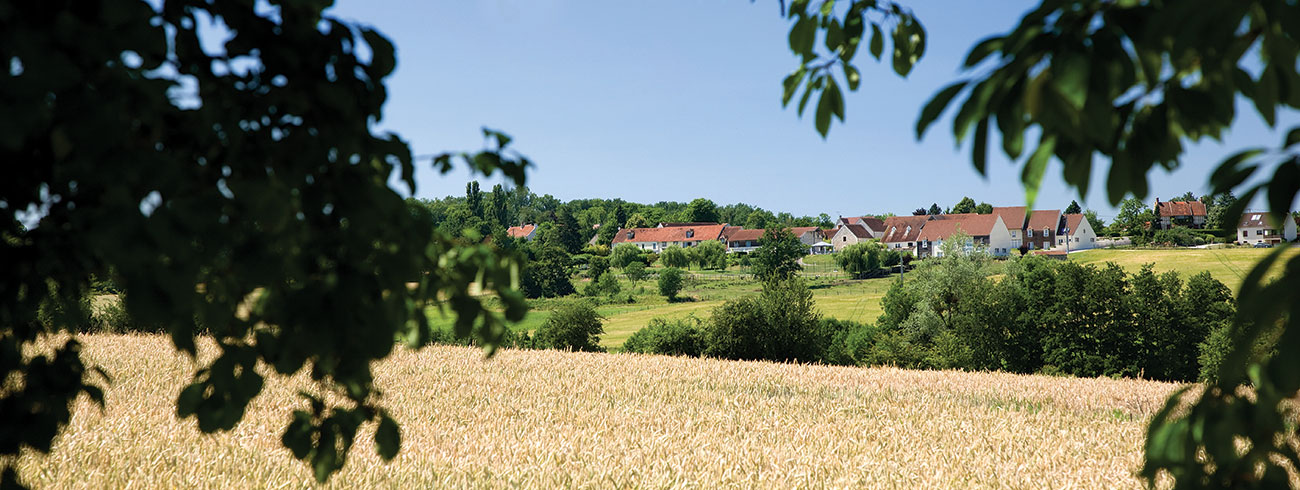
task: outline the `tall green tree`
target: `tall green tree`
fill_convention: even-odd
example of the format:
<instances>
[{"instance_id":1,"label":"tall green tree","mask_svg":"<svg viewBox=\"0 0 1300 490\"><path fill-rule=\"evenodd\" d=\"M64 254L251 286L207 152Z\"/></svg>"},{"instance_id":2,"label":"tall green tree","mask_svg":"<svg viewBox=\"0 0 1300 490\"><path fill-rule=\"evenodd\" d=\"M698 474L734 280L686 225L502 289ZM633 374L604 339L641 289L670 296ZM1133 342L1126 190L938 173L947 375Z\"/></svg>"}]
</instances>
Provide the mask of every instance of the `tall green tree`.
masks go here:
<instances>
[{"instance_id":1,"label":"tall green tree","mask_svg":"<svg viewBox=\"0 0 1300 490\"><path fill-rule=\"evenodd\" d=\"M974 212L978 214L992 214L993 210L993 205L986 202L982 202L978 205L977 205Z\"/></svg>"},{"instance_id":2,"label":"tall green tree","mask_svg":"<svg viewBox=\"0 0 1300 490\"><path fill-rule=\"evenodd\" d=\"M807 254L807 248L788 228L770 228L765 230L763 235L760 239L760 247L750 254L752 267L751 272L757 277L763 280L783 280L795 276L802 268L797 261Z\"/></svg>"},{"instance_id":3,"label":"tall green tree","mask_svg":"<svg viewBox=\"0 0 1300 490\"><path fill-rule=\"evenodd\" d=\"M1082 209L1077 200L1072 200L1069 206L1068 205L1064 212L1066 214L1078 214L1082 212Z\"/></svg>"},{"instance_id":4,"label":"tall green tree","mask_svg":"<svg viewBox=\"0 0 1300 490\"><path fill-rule=\"evenodd\" d=\"M687 209L687 222L719 222L718 207L713 201L702 198L697 198L690 202Z\"/></svg>"},{"instance_id":5,"label":"tall green tree","mask_svg":"<svg viewBox=\"0 0 1300 490\"><path fill-rule=\"evenodd\" d=\"M883 248L876 241L868 241L847 246L835 255L836 264L852 278L859 279L877 272L881 268Z\"/></svg>"},{"instance_id":6,"label":"tall green tree","mask_svg":"<svg viewBox=\"0 0 1300 490\"><path fill-rule=\"evenodd\" d=\"M165 329L177 349L195 358L194 375L178 390L177 413L206 433L233 429L268 378L306 372L314 381L301 411L282 414L289 421L280 440L323 481L342 466L361 426L371 425L380 457L391 460L400 448L400 429L374 390L372 364L393 352L395 339L416 347L430 341L426 307L440 303L455 315L455 333L495 345L509 321L521 320L527 308L511 279L519 264L509 253L438 230L425 206L408 206L390 181L415 194L416 159L400 136L376 130L396 62L393 44L379 32L323 13L329 2L166 2L12 2L0 7L0 107L0 203L0 352L0 377L8 381L0 396L1 486L14 485L13 458L23 451L46 452L71 416L79 394L102 404L105 379L82 359L76 339L63 340L46 353L33 355L35 344L72 326L66 321L38 322L42 305L60 305L73 312L93 278L115 270L130 318ZM433 168L444 172L461 164L486 177L499 172L520 186L530 162L512 151L507 135L485 129L485 151L443 154L432 157ZM500 296L504 312L487 308L468 289L476 281L485 293ZM212 357L198 357L195 339L199 323L215 345ZM21 226L16 214L32 205L44 211L36 222ZM217 18L225 28L208 28Z\"/></svg>"},{"instance_id":7,"label":"tall green tree","mask_svg":"<svg viewBox=\"0 0 1300 490\"><path fill-rule=\"evenodd\" d=\"M955 214L974 213L976 210L976 202L971 198L967 196L962 198L958 203L951 208L951 212Z\"/></svg>"},{"instance_id":8,"label":"tall green tree","mask_svg":"<svg viewBox=\"0 0 1300 490\"><path fill-rule=\"evenodd\" d=\"M932 215L937 215L944 214L941 208L940 209L937 203L933 203L928 209L927 214Z\"/></svg>"},{"instance_id":9,"label":"tall green tree","mask_svg":"<svg viewBox=\"0 0 1300 490\"><path fill-rule=\"evenodd\" d=\"M561 207L557 213L557 236L559 243L565 251L571 254L578 253L585 244L579 224L567 207Z\"/></svg>"}]
</instances>

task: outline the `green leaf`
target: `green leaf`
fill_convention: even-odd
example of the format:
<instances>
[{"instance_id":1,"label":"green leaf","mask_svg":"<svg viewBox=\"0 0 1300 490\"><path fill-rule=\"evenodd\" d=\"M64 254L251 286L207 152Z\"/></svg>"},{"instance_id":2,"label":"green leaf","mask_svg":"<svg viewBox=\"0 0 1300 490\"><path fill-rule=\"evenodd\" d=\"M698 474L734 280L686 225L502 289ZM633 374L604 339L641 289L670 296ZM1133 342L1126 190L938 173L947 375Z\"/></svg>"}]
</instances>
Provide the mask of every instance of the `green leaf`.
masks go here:
<instances>
[{"instance_id":1,"label":"green leaf","mask_svg":"<svg viewBox=\"0 0 1300 490\"><path fill-rule=\"evenodd\" d=\"M824 0L822 4L820 9L821 15L825 16L829 16L833 9L835 1L833 0Z\"/></svg>"},{"instance_id":2,"label":"green leaf","mask_svg":"<svg viewBox=\"0 0 1300 490\"><path fill-rule=\"evenodd\" d=\"M1053 75L1052 80L1053 86L1070 105L1076 110L1082 110L1087 98L1087 84L1089 76L1089 59L1081 55L1071 53L1059 55L1065 59L1053 58L1051 66Z\"/></svg>"},{"instance_id":3,"label":"green leaf","mask_svg":"<svg viewBox=\"0 0 1300 490\"><path fill-rule=\"evenodd\" d=\"M977 123L974 137L972 155L972 162L978 172L982 175L986 176L987 143L988 138L989 118L984 118Z\"/></svg>"},{"instance_id":4,"label":"green leaf","mask_svg":"<svg viewBox=\"0 0 1300 490\"><path fill-rule=\"evenodd\" d=\"M952 84L939 91L924 107L916 124L916 137L919 141L923 136L929 125L933 123L943 111L949 103L966 85L968 81L960 81Z\"/></svg>"},{"instance_id":5,"label":"green leaf","mask_svg":"<svg viewBox=\"0 0 1300 490\"><path fill-rule=\"evenodd\" d=\"M1276 121L1275 110L1278 100L1278 84L1275 65L1270 64L1262 73L1259 80L1256 85L1254 97L1252 99L1260 115L1270 127L1274 126Z\"/></svg>"},{"instance_id":6,"label":"green leaf","mask_svg":"<svg viewBox=\"0 0 1300 490\"><path fill-rule=\"evenodd\" d=\"M811 54L815 38L816 28L816 21L809 17L802 17L792 26L789 36L789 45L791 50L796 54L805 56Z\"/></svg>"},{"instance_id":7,"label":"green leaf","mask_svg":"<svg viewBox=\"0 0 1300 490\"><path fill-rule=\"evenodd\" d=\"M984 39L971 49L963 65L966 68L970 68L981 62L991 54L1001 49L1004 43L1004 38L1001 36L995 36Z\"/></svg>"},{"instance_id":8,"label":"green leaf","mask_svg":"<svg viewBox=\"0 0 1300 490\"><path fill-rule=\"evenodd\" d=\"M844 32L838 20L832 19L827 28L824 40L824 44L827 49L833 53L840 49L844 42Z\"/></svg>"},{"instance_id":9,"label":"green leaf","mask_svg":"<svg viewBox=\"0 0 1300 490\"><path fill-rule=\"evenodd\" d=\"M883 50L883 38L884 36L878 24L874 23L871 24L872 30L872 35L869 48L871 55L878 61L880 61Z\"/></svg>"},{"instance_id":10,"label":"green leaf","mask_svg":"<svg viewBox=\"0 0 1300 490\"><path fill-rule=\"evenodd\" d=\"M1040 139L1039 145L1027 162L1022 174L1022 183L1025 187L1026 197L1026 206L1031 209L1035 203L1041 182L1048 162L1055 149L1056 141L1056 135L1046 135Z\"/></svg>"},{"instance_id":11,"label":"green leaf","mask_svg":"<svg viewBox=\"0 0 1300 490\"><path fill-rule=\"evenodd\" d=\"M807 73L805 68L801 66L800 68L786 77L783 81L783 85L784 91L782 101L782 107L786 106L797 90Z\"/></svg>"},{"instance_id":12,"label":"green leaf","mask_svg":"<svg viewBox=\"0 0 1300 490\"><path fill-rule=\"evenodd\" d=\"M798 107L798 115L802 116L811 95L814 91L816 85L815 80L819 80L825 75L811 78L805 86L805 90L800 100Z\"/></svg>"},{"instance_id":13,"label":"green leaf","mask_svg":"<svg viewBox=\"0 0 1300 490\"><path fill-rule=\"evenodd\" d=\"M390 417L386 412L381 415L379 424L375 434L376 445L379 456L385 461L390 461L396 456L400 449L401 445L401 440L400 429L395 420Z\"/></svg>"},{"instance_id":14,"label":"green leaf","mask_svg":"<svg viewBox=\"0 0 1300 490\"><path fill-rule=\"evenodd\" d=\"M823 90L818 102L815 115L815 127L819 134L825 139L829 130L832 114L831 90L829 88Z\"/></svg>"},{"instance_id":15,"label":"green leaf","mask_svg":"<svg viewBox=\"0 0 1300 490\"><path fill-rule=\"evenodd\" d=\"M381 34L373 30L367 29L361 30L364 41L369 45L372 54L370 66L380 78L391 74L396 65L396 61L394 53L394 48L391 42Z\"/></svg>"},{"instance_id":16,"label":"green leaf","mask_svg":"<svg viewBox=\"0 0 1300 490\"><path fill-rule=\"evenodd\" d=\"M844 99L836 81L833 77L827 77L828 84L826 91L830 93L831 110L832 114L839 118L842 123L844 121L845 111Z\"/></svg>"},{"instance_id":17,"label":"green leaf","mask_svg":"<svg viewBox=\"0 0 1300 490\"><path fill-rule=\"evenodd\" d=\"M847 62L843 62L842 65L846 80L851 91L855 91L858 89L860 82L860 74L856 68Z\"/></svg>"}]
</instances>

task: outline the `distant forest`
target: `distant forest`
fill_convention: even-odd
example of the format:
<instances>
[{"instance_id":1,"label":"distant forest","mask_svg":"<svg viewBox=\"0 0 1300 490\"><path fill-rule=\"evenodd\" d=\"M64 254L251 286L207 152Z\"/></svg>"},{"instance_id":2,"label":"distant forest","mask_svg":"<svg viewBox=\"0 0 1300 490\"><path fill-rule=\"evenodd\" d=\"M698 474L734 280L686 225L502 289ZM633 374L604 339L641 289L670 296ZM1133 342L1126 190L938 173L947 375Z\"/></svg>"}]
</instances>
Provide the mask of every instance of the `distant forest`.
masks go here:
<instances>
[{"instance_id":1,"label":"distant forest","mask_svg":"<svg viewBox=\"0 0 1300 490\"><path fill-rule=\"evenodd\" d=\"M825 213L815 216L795 216L786 212L774 212L742 203L719 206L707 199L699 198L688 203L669 201L646 204L630 202L619 199L581 199L564 202L548 194L538 195L523 187L508 189L498 184L490 190L481 189L477 180L467 183L465 196L451 196L439 199L411 199L427 208L443 231L457 236L466 230L477 230L480 236L488 236L507 227L525 224L554 224L564 226L575 223L584 243L600 233L602 243L609 243L619 227L652 227L661 222L719 222L754 229L774 227L816 226L827 229L834 226L834 218Z\"/></svg>"}]
</instances>

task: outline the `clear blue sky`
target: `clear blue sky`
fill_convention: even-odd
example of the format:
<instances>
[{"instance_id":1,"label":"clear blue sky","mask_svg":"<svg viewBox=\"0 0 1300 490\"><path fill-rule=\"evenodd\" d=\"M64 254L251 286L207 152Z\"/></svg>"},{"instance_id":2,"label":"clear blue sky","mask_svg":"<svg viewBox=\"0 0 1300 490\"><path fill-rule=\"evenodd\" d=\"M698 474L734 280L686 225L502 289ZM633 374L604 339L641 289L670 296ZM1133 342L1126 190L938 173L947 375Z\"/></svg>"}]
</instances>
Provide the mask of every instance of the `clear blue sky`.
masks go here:
<instances>
[{"instance_id":1,"label":"clear blue sky","mask_svg":"<svg viewBox=\"0 0 1300 490\"><path fill-rule=\"evenodd\" d=\"M686 201L702 196L721 204L740 202L797 215L887 213L904 214L934 201L947 208L966 195L998 205L1023 205L1019 173L991 143L989 178L983 179L969 164L969 148L955 149L947 113L919 143L912 132L919 109L935 91L955 79L968 48L984 37L1009 30L1033 2L908 1L929 33L927 54L907 80L897 77L888 66L860 53L863 87L847 96L847 124L835 125L825 141L814 131L810 112L803 120L780 106L781 79L798 64L785 43L789 25L779 14L777 0L724 0L668 2L572 0L497 0L410 2L341 0L332 14L378 28L397 44L399 66L389 81L390 96L380 128L400 133L418 154L482 148L481 125L511 133L518 148L536 163L527 183L533 191L562 199L619 198L635 202ZM1190 148L1178 172L1152 171L1152 200L1192 191L1200 195L1215 164L1236 149L1250 145L1278 145L1282 135L1269 131L1248 101L1238 100L1238 121L1223 143L1208 141ZM423 166L418 177L418 197L461 195L469 172L460 168L443 177ZM1038 202L1039 208L1064 208L1077 193L1065 187L1057 163L1052 164ZM1115 214L1104 196L1105 162L1098 163L1089 195L1079 201L1107 218ZM1293 112L1279 118L1283 128L1300 121Z\"/></svg>"}]
</instances>

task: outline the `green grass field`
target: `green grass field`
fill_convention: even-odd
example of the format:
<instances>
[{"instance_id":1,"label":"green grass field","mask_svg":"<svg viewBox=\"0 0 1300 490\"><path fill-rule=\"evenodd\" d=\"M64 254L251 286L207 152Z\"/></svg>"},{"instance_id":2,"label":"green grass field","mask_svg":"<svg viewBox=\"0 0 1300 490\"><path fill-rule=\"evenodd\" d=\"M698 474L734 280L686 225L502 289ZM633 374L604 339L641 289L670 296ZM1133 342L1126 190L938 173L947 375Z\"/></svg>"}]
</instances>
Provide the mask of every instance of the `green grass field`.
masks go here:
<instances>
[{"instance_id":1,"label":"green grass field","mask_svg":"<svg viewBox=\"0 0 1300 490\"><path fill-rule=\"evenodd\" d=\"M1114 262L1130 272L1139 270L1144 264L1152 263L1154 272L1178 271L1184 278L1206 271L1233 290L1238 291L1242 281L1256 263L1274 250L1263 248L1233 248L1210 249L1167 249L1155 250L1133 249L1096 249L1070 254L1070 259L1081 263L1102 265L1106 262ZM1300 248L1293 247L1283 252L1283 261L1300 253ZM1279 275L1282 269L1280 261L1270 272L1269 278Z\"/></svg>"}]
</instances>

